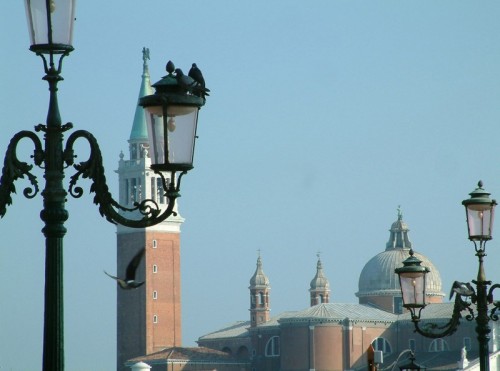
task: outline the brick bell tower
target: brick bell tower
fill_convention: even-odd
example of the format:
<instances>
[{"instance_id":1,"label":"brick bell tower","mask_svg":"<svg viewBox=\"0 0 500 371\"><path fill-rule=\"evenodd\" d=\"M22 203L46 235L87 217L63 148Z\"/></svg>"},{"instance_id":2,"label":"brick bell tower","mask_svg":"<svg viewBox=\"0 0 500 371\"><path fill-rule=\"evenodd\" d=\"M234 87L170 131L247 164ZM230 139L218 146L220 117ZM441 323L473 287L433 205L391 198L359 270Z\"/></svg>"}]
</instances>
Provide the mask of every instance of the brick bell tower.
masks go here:
<instances>
[{"instance_id":1,"label":"brick bell tower","mask_svg":"<svg viewBox=\"0 0 500 371\"><path fill-rule=\"evenodd\" d=\"M146 283L135 290L123 290L117 287L117 371L130 370L123 365L129 359L155 352L167 347L181 346L181 297L180 264L180 227L184 220L175 208L178 216L172 216L156 226L140 229L117 226L117 276L123 276L130 260L140 249L145 248L145 254L136 274L136 279ZM150 170L151 161L148 154L148 144L145 114L142 107L137 106L129 141L129 159L125 159L125 155L121 153L117 172L119 179L119 194L120 204L131 208L134 202L152 198L163 208L167 207L167 199L163 195L163 189L160 177ZM143 48L143 70L139 98L153 93L148 69L149 49Z\"/></svg>"},{"instance_id":2,"label":"brick bell tower","mask_svg":"<svg viewBox=\"0 0 500 371\"><path fill-rule=\"evenodd\" d=\"M251 327L255 327L261 324L268 322L270 319L270 302L269 294L271 289L268 277L265 274L263 270L261 257L259 252L256 269L250 280L250 284L249 288L250 292L250 307Z\"/></svg>"}]
</instances>

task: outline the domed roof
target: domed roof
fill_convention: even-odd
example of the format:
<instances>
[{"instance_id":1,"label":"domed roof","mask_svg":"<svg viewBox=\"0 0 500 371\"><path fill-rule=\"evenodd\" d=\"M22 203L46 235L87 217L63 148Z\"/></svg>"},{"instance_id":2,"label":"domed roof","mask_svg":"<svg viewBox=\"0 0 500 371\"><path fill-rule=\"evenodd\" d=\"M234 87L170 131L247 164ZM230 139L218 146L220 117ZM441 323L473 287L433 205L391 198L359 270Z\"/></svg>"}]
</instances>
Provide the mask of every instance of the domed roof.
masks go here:
<instances>
[{"instance_id":1,"label":"domed roof","mask_svg":"<svg viewBox=\"0 0 500 371\"><path fill-rule=\"evenodd\" d=\"M254 287L263 286L269 286L269 280L268 278L263 271L262 267L262 263L260 255L259 256L257 262L257 267L255 272L253 276L251 277L250 282L250 288Z\"/></svg>"},{"instance_id":2,"label":"domed roof","mask_svg":"<svg viewBox=\"0 0 500 371\"><path fill-rule=\"evenodd\" d=\"M329 290L329 283L328 279L324 276L321 260L320 259L318 255L317 270L315 277L312 280L310 284L310 291L323 290Z\"/></svg>"},{"instance_id":3,"label":"domed roof","mask_svg":"<svg viewBox=\"0 0 500 371\"><path fill-rule=\"evenodd\" d=\"M402 219L402 213L398 209L398 220L392 224L390 231L390 238L386 245L386 249L369 260L362 270L359 280L359 290L356 294L357 297L368 296L401 296L399 280L395 272L395 268L403 266L402 262L409 257L409 251L412 246L408 236L409 229L407 224ZM413 255L422 261L422 266L427 266L430 270L426 277L426 296L445 296L442 292L442 283L439 271L427 257L415 251Z\"/></svg>"}]
</instances>

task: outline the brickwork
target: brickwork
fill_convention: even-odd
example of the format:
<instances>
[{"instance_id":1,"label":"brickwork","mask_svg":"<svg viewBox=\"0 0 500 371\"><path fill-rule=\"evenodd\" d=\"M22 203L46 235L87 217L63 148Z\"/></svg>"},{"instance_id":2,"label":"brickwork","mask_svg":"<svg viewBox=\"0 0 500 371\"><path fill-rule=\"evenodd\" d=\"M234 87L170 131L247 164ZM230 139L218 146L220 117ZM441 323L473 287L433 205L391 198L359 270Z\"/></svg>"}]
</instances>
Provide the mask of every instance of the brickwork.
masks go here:
<instances>
[{"instance_id":1,"label":"brickwork","mask_svg":"<svg viewBox=\"0 0 500 371\"><path fill-rule=\"evenodd\" d=\"M145 256L138 270L136 279L145 281L144 285L134 290L123 290L118 288L117 299L117 370L122 371L129 370L123 366L126 360L139 356L152 353L171 346L181 346L182 333L181 326L181 291L180 268L180 237L179 233L140 230L132 233L119 233L117 237L117 268L120 275L124 274L126 267L132 256L142 247L146 248Z\"/></svg>"}]
</instances>

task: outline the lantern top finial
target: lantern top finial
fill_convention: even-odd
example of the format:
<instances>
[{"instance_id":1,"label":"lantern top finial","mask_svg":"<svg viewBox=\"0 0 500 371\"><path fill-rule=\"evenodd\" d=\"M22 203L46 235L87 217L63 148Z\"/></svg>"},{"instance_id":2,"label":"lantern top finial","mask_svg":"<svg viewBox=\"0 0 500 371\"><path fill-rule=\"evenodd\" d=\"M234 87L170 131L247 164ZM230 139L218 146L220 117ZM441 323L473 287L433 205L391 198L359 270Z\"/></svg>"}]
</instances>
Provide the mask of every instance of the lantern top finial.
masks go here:
<instances>
[{"instance_id":1,"label":"lantern top finial","mask_svg":"<svg viewBox=\"0 0 500 371\"><path fill-rule=\"evenodd\" d=\"M166 65L166 71L170 74L171 74L175 71L175 67L174 63L170 60L169 60Z\"/></svg>"},{"instance_id":2,"label":"lantern top finial","mask_svg":"<svg viewBox=\"0 0 500 371\"><path fill-rule=\"evenodd\" d=\"M467 207L468 205L479 204L488 204L495 205L497 204L496 200L492 199L489 197L491 193L487 191L483 188L483 181L479 179L477 186L477 188L473 191L469 193L470 197L469 199L463 201L462 204Z\"/></svg>"}]
</instances>

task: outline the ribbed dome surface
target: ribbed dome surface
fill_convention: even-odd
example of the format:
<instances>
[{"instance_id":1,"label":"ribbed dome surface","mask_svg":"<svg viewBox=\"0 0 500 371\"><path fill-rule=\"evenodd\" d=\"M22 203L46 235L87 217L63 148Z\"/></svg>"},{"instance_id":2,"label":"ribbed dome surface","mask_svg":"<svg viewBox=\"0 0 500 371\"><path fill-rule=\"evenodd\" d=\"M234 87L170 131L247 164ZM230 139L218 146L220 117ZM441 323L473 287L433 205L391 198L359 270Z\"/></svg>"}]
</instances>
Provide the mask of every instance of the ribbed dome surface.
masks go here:
<instances>
[{"instance_id":1,"label":"ribbed dome surface","mask_svg":"<svg viewBox=\"0 0 500 371\"><path fill-rule=\"evenodd\" d=\"M389 241L386 244L386 249L369 260L360 274L357 297L368 296L385 296L383 295L397 296L401 295L399 279L395 271L396 268L403 266L402 262L409 257L409 250L413 247L408 235L409 230L408 225L403 221L401 210L398 208L398 219L391 225ZM442 292L442 281L438 270L427 257L414 251L414 256L422 261L421 265L429 268L430 270L426 277L426 294L429 296L445 296Z\"/></svg>"},{"instance_id":2,"label":"ribbed dome surface","mask_svg":"<svg viewBox=\"0 0 500 371\"><path fill-rule=\"evenodd\" d=\"M250 282L250 287L270 286L269 285L269 280L268 278L263 271L262 266L262 261L260 256L259 256L257 261L257 265L256 270L253 276L251 277Z\"/></svg>"},{"instance_id":3,"label":"ribbed dome surface","mask_svg":"<svg viewBox=\"0 0 500 371\"><path fill-rule=\"evenodd\" d=\"M327 278L325 276L323 272L321 260L318 259L317 266L317 271L315 276L312 280L310 284L310 289L311 291L318 290L329 290L329 282Z\"/></svg>"},{"instance_id":4,"label":"ribbed dome surface","mask_svg":"<svg viewBox=\"0 0 500 371\"><path fill-rule=\"evenodd\" d=\"M359 280L359 290L356 296L361 296L387 294L393 294L400 295L400 286L398 277L395 273L395 268L401 267L404 260L409 257L409 249L391 249L378 254L368 261L361 272ZM414 256L422 261L421 265L429 268L430 270L426 277L426 293L431 296L436 295L442 296L442 281L438 270L428 258L421 254L414 252Z\"/></svg>"}]
</instances>

